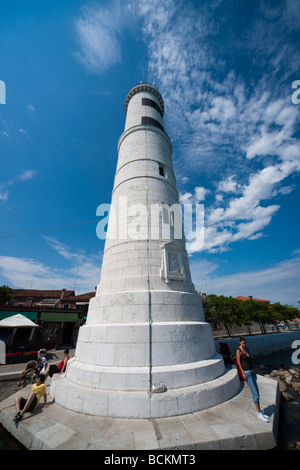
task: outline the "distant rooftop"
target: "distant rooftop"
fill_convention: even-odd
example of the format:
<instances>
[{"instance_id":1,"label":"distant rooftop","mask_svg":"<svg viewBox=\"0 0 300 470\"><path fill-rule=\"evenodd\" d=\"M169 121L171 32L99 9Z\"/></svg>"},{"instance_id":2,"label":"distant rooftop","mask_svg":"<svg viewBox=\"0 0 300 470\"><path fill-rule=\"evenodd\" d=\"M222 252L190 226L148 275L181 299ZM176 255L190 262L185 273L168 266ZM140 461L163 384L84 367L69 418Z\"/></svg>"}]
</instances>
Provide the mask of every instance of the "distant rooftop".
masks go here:
<instances>
[{"instance_id":1,"label":"distant rooftop","mask_svg":"<svg viewBox=\"0 0 300 470\"><path fill-rule=\"evenodd\" d=\"M50 290L28 289L12 289L13 291L13 295L15 299L18 298L31 297L31 298L60 299L61 297L65 298L76 295L74 290L60 289L62 290Z\"/></svg>"},{"instance_id":2,"label":"distant rooftop","mask_svg":"<svg viewBox=\"0 0 300 470\"><path fill-rule=\"evenodd\" d=\"M266 303L270 303L270 301L268 300L260 299L252 298L253 301L261 302ZM242 301L250 300L250 297L239 296L235 298L238 300L244 300Z\"/></svg>"}]
</instances>

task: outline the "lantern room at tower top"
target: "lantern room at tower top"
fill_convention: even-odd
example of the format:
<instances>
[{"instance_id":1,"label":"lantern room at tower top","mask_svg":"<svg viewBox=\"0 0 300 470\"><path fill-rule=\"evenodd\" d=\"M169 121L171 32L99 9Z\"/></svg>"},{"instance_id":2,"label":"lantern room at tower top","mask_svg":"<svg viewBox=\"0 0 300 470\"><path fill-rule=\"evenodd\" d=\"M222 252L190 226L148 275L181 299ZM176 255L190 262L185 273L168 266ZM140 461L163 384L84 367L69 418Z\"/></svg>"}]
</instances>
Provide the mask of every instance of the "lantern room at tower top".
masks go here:
<instances>
[{"instance_id":1,"label":"lantern room at tower top","mask_svg":"<svg viewBox=\"0 0 300 470\"><path fill-rule=\"evenodd\" d=\"M157 87L154 85L150 83L141 81L140 83L132 87L128 93L126 97L124 106L125 114L126 116L127 112L128 104L133 95L140 92L144 91L148 91L152 93L159 101L159 103L162 115L163 117L164 111L164 104L163 99Z\"/></svg>"}]
</instances>

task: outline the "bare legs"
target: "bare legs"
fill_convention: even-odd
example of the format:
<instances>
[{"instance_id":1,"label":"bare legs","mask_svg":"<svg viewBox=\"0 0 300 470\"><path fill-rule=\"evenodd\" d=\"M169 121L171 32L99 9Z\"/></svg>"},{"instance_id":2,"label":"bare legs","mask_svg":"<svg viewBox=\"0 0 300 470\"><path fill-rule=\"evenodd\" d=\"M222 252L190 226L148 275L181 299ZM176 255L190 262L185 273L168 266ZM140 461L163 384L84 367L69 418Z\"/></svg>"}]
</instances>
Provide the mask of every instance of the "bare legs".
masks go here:
<instances>
[{"instance_id":1,"label":"bare legs","mask_svg":"<svg viewBox=\"0 0 300 470\"><path fill-rule=\"evenodd\" d=\"M20 414L23 418L24 413L26 412L33 400L35 396L35 393L31 393L28 398L22 411L20 411L20 406L21 398L23 398L19 396L15 397L15 406L17 414L20 413Z\"/></svg>"},{"instance_id":2,"label":"bare legs","mask_svg":"<svg viewBox=\"0 0 300 470\"><path fill-rule=\"evenodd\" d=\"M257 413L261 412L260 406L259 402L254 402L257 412Z\"/></svg>"},{"instance_id":3,"label":"bare legs","mask_svg":"<svg viewBox=\"0 0 300 470\"><path fill-rule=\"evenodd\" d=\"M44 376L45 374L45 382L47 378L48 377L50 368L50 364L48 364L46 368L45 372Z\"/></svg>"}]
</instances>

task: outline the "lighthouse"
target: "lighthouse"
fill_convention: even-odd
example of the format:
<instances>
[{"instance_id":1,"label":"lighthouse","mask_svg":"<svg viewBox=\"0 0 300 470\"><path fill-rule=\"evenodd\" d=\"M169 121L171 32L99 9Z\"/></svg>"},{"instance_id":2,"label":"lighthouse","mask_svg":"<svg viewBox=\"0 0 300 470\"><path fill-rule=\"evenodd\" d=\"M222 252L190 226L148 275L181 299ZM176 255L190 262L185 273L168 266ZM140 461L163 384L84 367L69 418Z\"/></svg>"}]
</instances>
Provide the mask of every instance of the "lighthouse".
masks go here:
<instances>
[{"instance_id":1,"label":"lighthouse","mask_svg":"<svg viewBox=\"0 0 300 470\"><path fill-rule=\"evenodd\" d=\"M172 144L163 126L164 102L159 90L152 84L141 82L129 91L125 100L125 129L118 142L118 158L113 188L100 281L94 298L90 301L86 324L80 327L75 355L68 363L66 374L52 378L50 394L60 406L82 413L104 417L129 418L154 418L183 415L206 409L226 401L238 392L240 384L236 371L225 369L222 357L216 353L211 325L205 321L200 296L196 294L191 277L172 159Z\"/></svg>"}]
</instances>

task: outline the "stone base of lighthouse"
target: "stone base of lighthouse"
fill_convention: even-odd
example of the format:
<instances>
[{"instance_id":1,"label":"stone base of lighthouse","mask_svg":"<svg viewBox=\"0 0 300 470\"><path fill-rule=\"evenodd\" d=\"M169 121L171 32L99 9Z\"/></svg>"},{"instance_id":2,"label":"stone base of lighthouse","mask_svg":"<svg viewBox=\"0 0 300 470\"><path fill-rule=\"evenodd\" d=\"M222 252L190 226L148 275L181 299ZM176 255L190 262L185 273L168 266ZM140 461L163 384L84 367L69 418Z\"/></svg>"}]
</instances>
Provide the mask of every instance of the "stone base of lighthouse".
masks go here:
<instances>
[{"instance_id":1,"label":"stone base of lighthouse","mask_svg":"<svg viewBox=\"0 0 300 470\"><path fill-rule=\"evenodd\" d=\"M198 316L201 309L201 299L196 294L171 291L137 291L102 295L91 300L87 324L80 328L75 357L69 361L65 377L52 380L50 394L58 404L71 410L95 416L129 418L154 418L181 415L195 412L212 407L230 399L239 391L240 383L236 370L226 370L221 356L216 353L211 326ZM152 393L154 384L163 384L164 391L160 393Z\"/></svg>"}]
</instances>

